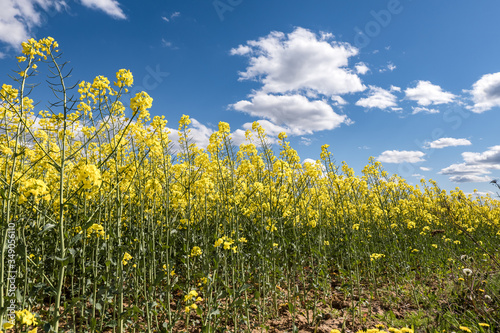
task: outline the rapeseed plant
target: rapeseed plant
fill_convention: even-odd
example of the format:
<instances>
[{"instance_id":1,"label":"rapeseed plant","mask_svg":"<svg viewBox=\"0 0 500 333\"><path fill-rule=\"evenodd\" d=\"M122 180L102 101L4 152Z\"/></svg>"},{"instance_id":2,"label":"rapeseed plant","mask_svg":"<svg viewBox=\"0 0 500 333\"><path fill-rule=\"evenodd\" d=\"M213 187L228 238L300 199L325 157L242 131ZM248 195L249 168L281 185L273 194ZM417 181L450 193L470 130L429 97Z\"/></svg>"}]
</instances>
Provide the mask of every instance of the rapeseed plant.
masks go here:
<instances>
[{"instance_id":1,"label":"rapeseed plant","mask_svg":"<svg viewBox=\"0 0 500 333\"><path fill-rule=\"evenodd\" d=\"M500 202L490 197L468 196L458 189L445 193L432 179L413 186L397 175L390 176L373 157L359 176L344 162L337 166L327 143L321 147L320 160L304 164L283 133L278 134L277 154L269 143L265 130L256 121L245 134L247 140L238 147L233 144L229 123L220 122L206 149L195 146L190 136L191 119L184 114L178 123L178 151L174 151L164 116L150 116L153 99L143 91L125 101L125 95L135 82L131 71L118 69L115 83L100 74L92 80L67 84L68 75L57 54L59 45L51 38L23 42L16 85L3 84L0 93L1 259L0 322L5 323L6 307L12 298L6 285L11 262L16 262L17 302L49 318L44 324L54 331L65 330L97 332L113 328L116 332L174 330L191 325L206 331L222 331L230 324L235 331L263 325L286 311L295 323L300 314L313 327L337 294L341 293L350 307L345 313L353 327L360 329L367 302L394 296L419 307L422 302L417 284L427 276L463 276L460 289L474 277L495 273L499 238ZM35 111L36 103L26 96L34 74L33 70L42 71L45 63L58 79L51 87L60 99L48 110ZM477 305L477 322L491 321L489 306L499 299L487 283L482 289L490 299ZM476 259L462 268L460 255L465 253ZM11 237L15 234L17 249L9 249ZM464 310L453 313L465 319ZM24 313L24 324L28 326L28 313ZM400 286L412 286L403 293ZM392 331L411 332L406 328ZM397 300L387 306L398 306Z\"/></svg>"}]
</instances>

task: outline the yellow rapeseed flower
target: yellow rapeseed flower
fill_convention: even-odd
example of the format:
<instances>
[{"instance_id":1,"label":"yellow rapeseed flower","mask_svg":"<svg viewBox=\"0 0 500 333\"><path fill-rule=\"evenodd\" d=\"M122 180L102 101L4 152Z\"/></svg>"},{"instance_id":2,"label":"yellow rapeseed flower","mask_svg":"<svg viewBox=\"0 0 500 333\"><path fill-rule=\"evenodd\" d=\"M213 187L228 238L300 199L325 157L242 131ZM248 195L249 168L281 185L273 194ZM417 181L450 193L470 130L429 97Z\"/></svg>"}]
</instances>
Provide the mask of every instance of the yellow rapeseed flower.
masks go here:
<instances>
[{"instance_id":1,"label":"yellow rapeseed flower","mask_svg":"<svg viewBox=\"0 0 500 333\"><path fill-rule=\"evenodd\" d=\"M372 261L385 257L385 254L382 254L374 253L370 255L370 260Z\"/></svg>"},{"instance_id":2,"label":"yellow rapeseed flower","mask_svg":"<svg viewBox=\"0 0 500 333\"><path fill-rule=\"evenodd\" d=\"M105 234L104 227L101 225L95 223L87 229L87 236L88 238L92 236L92 234L94 234L99 238L103 238L104 240Z\"/></svg>"},{"instance_id":3,"label":"yellow rapeseed flower","mask_svg":"<svg viewBox=\"0 0 500 333\"><path fill-rule=\"evenodd\" d=\"M26 309L19 311L15 311L16 319L16 321L20 322L23 325L31 326L32 325L38 325L37 321L35 317L31 312Z\"/></svg>"},{"instance_id":4,"label":"yellow rapeseed flower","mask_svg":"<svg viewBox=\"0 0 500 333\"><path fill-rule=\"evenodd\" d=\"M9 322L5 322L7 323L4 323L2 327L7 330L8 329L10 329L14 327L14 324L13 324Z\"/></svg>"},{"instance_id":5,"label":"yellow rapeseed flower","mask_svg":"<svg viewBox=\"0 0 500 333\"><path fill-rule=\"evenodd\" d=\"M133 258L128 252L125 252L124 257L123 255L122 263L124 266L127 265L128 261Z\"/></svg>"},{"instance_id":6,"label":"yellow rapeseed flower","mask_svg":"<svg viewBox=\"0 0 500 333\"><path fill-rule=\"evenodd\" d=\"M190 256L191 257L199 256L202 255L202 251L200 247L196 246L194 246L191 251Z\"/></svg>"},{"instance_id":7,"label":"yellow rapeseed flower","mask_svg":"<svg viewBox=\"0 0 500 333\"><path fill-rule=\"evenodd\" d=\"M128 70L124 69L120 69L116 74L117 81L114 84L120 88L125 86L129 87L132 86L133 82L133 77L132 73Z\"/></svg>"}]
</instances>

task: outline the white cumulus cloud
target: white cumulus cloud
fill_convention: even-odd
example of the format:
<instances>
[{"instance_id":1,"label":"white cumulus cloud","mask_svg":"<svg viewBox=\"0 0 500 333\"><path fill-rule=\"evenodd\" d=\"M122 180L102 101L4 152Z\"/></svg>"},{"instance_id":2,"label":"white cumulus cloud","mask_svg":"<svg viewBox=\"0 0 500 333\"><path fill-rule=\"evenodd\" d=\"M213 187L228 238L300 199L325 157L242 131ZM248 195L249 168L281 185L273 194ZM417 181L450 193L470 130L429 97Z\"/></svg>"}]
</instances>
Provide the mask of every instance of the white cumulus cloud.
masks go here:
<instances>
[{"instance_id":1,"label":"white cumulus cloud","mask_svg":"<svg viewBox=\"0 0 500 333\"><path fill-rule=\"evenodd\" d=\"M500 166L500 145L496 145L491 147L486 151L482 153L470 152L465 152L461 154L463 158L466 163L475 164L480 164L495 165Z\"/></svg>"},{"instance_id":2,"label":"white cumulus cloud","mask_svg":"<svg viewBox=\"0 0 500 333\"><path fill-rule=\"evenodd\" d=\"M356 64L355 67L357 73L362 75L368 73L366 72L370 71L369 67L364 63L362 62L360 62Z\"/></svg>"},{"instance_id":3,"label":"white cumulus cloud","mask_svg":"<svg viewBox=\"0 0 500 333\"><path fill-rule=\"evenodd\" d=\"M413 109L412 113L413 115L416 114L421 113L434 114L439 113L439 110L435 109L431 109L424 107L415 107L411 108Z\"/></svg>"},{"instance_id":4,"label":"white cumulus cloud","mask_svg":"<svg viewBox=\"0 0 500 333\"><path fill-rule=\"evenodd\" d=\"M450 175L450 180L458 183L469 182L482 182L491 181L494 177L489 176L493 170L500 170L500 145L490 147L485 151L481 153L473 152L466 152L462 153L464 163L453 164L448 167L442 169L439 173L441 174Z\"/></svg>"},{"instance_id":5,"label":"white cumulus cloud","mask_svg":"<svg viewBox=\"0 0 500 333\"><path fill-rule=\"evenodd\" d=\"M126 17L122 10L118 1L114 0L81 0L81 4L89 8L102 11L107 14L115 18L120 19L125 19Z\"/></svg>"},{"instance_id":6,"label":"white cumulus cloud","mask_svg":"<svg viewBox=\"0 0 500 333\"><path fill-rule=\"evenodd\" d=\"M63 0L1 0L0 19L0 41L5 43L19 50L21 43L34 36L32 32L34 28L43 26L50 17L69 8L67 1ZM81 4L92 9L100 10L113 17L119 19L125 19L126 17L116 0L81 0Z\"/></svg>"},{"instance_id":7,"label":"white cumulus cloud","mask_svg":"<svg viewBox=\"0 0 500 333\"><path fill-rule=\"evenodd\" d=\"M303 164L308 163L315 164L316 162L316 160L310 158L306 158L302 163Z\"/></svg>"},{"instance_id":8,"label":"white cumulus cloud","mask_svg":"<svg viewBox=\"0 0 500 333\"><path fill-rule=\"evenodd\" d=\"M209 143L209 139L211 135L214 131L200 122L194 118L190 118L191 124L187 127L192 131L189 133L190 143L195 143L198 147L202 148L206 148ZM181 148L178 142L179 139L178 130L173 128L167 128L170 131L169 138L171 141L172 139L173 149L178 152Z\"/></svg>"},{"instance_id":9,"label":"white cumulus cloud","mask_svg":"<svg viewBox=\"0 0 500 333\"><path fill-rule=\"evenodd\" d=\"M257 120L260 126L264 129L267 136L276 137L277 137L279 133L284 132L288 134L290 134L291 129L286 127L280 126L277 125L269 121L264 119L259 119L261 120ZM251 130L253 125L253 123L250 122L246 123L242 126L245 130Z\"/></svg>"},{"instance_id":10,"label":"white cumulus cloud","mask_svg":"<svg viewBox=\"0 0 500 333\"><path fill-rule=\"evenodd\" d=\"M473 175L486 174L490 174L491 172L488 167L480 164L475 165L466 163L456 163L458 164L453 164L443 169L438 173L448 175Z\"/></svg>"},{"instance_id":11,"label":"white cumulus cloud","mask_svg":"<svg viewBox=\"0 0 500 333\"><path fill-rule=\"evenodd\" d=\"M434 141L426 143L425 148L439 149L447 147L458 146L464 146L473 144L469 141L469 140L461 138L460 139L452 138L441 138Z\"/></svg>"},{"instance_id":12,"label":"white cumulus cloud","mask_svg":"<svg viewBox=\"0 0 500 333\"><path fill-rule=\"evenodd\" d=\"M334 41L330 42L310 31L300 27L288 34L281 32L272 32L268 35L257 40L247 41L246 45L242 45L229 51L234 55L243 55L249 57L249 64L245 71L239 73L239 80L253 80L263 83L262 91L268 93L297 93L311 90L319 94L333 96L362 91L365 87L358 76L348 66L349 58L358 54L358 49L347 43L342 43Z\"/></svg>"},{"instance_id":13,"label":"white cumulus cloud","mask_svg":"<svg viewBox=\"0 0 500 333\"><path fill-rule=\"evenodd\" d=\"M8 44L16 48L20 48L20 43L31 37L31 29L42 25L47 12L52 11L58 12L67 7L66 1L60 0L2 0L0 14L0 41Z\"/></svg>"},{"instance_id":14,"label":"white cumulus cloud","mask_svg":"<svg viewBox=\"0 0 500 333\"><path fill-rule=\"evenodd\" d=\"M251 96L251 100L243 100L231 105L230 108L239 111L244 112L252 116L267 119L278 126L284 125L292 129L288 134L297 135L310 134L317 131L334 129L344 123L349 123L347 116L335 113L331 106L323 100L310 100L306 97L298 94L292 95L275 95L258 92Z\"/></svg>"},{"instance_id":15,"label":"white cumulus cloud","mask_svg":"<svg viewBox=\"0 0 500 333\"><path fill-rule=\"evenodd\" d=\"M368 97L360 99L356 103L356 105L361 106L367 108L377 108L381 109L394 108L397 106L397 97L389 91L379 87L374 86L370 86Z\"/></svg>"},{"instance_id":16,"label":"white cumulus cloud","mask_svg":"<svg viewBox=\"0 0 500 333\"><path fill-rule=\"evenodd\" d=\"M440 104L446 104L451 102L457 97L451 93L443 91L441 87L437 85L435 85L428 81L418 81L416 87L412 88L407 88L405 91L407 99L417 101L418 105L427 106L433 104L435 105Z\"/></svg>"},{"instance_id":17,"label":"white cumulus cloud","mask_svg":"<svg viewBox=\"0 0 500 333\"><path fill-rule=\"evenodd\" d=\"M450 181L456 182L457 183L476 182L487 182L491 181L491 178L487 176L467 175L457 175L449 177Z\"/></svg>"},{"instance_id":18,"label":"white cumulus cloud","mask_svg":"<svg viewBox=\"0 0 500 333\"><path fill-rule=\"evenodd\" d=\"M384 151L381 155L377 157L377 160L383 163L415 163L424 161L423 157L425 153L418 151L407 151L387 150L389 151Z\"/></svg>"},{"instance_id":19,"label":"white cumulus cloud","mask_svg":"<svg viewBox=\"0 0 500 333\"><path fill-rule=\"evenodd\" d=\"M488 74L482 76L478 81L474 83L471 91L466 91L471 94L474 105L469 107L470 110L476 113L481 113L496 107L500 106L500 72L496 73Z\"/></svg>"}]
</instances>

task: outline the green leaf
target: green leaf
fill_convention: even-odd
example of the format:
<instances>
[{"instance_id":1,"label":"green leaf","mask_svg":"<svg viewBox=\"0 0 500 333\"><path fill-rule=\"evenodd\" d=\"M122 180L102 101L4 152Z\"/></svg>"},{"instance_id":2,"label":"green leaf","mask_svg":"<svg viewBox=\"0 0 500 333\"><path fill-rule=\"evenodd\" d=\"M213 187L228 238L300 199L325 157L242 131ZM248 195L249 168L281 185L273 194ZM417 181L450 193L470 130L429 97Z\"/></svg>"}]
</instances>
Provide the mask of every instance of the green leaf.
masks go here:
<instances>
[{"instance_id":1,"label":"green leaf","mask_svg":"<svg viewBox=\"0 0 500 333\"><path fill-rule=\"evenodd\" d=\"M252 287L250 284L244 284L239 291L240 294L244 292L246 290Z\"/></svg>"},{"instance_id":2,"label":"green leaf","mask_svg":"<svg viewBox=\"0 0 500 333\"><path fill-rule=\"evenodd\" d=\"M39 235L41 235L50 230L56 227L56 225L54 224L49 223L45 225L39 233Z\"/></svg>"},{"instance_id":3,"label":"green leaf","mask_svg":"<svg viewBox=\"0 0 500 333\"><path fill-rule=\"evenodd\" d=\"M78 234L76 235L71 239L69 244L70 246L80 241L83 237L83 235L82 234Z\"/></svg>"},{"instance_id":4,"label":"green leaf","mask_svg":"<svg viewBox=\"0 0 500 333\"><path fill-rule=\"evenodd\" d=\"M244 302L245 301L241 298L239 298L233 302L234 307L235 306L239 306L243 304Z\"/></svg>"},{"instance_id":5,"label":"green leaf","mask_svg":"<svg viewBox=\"0 0 500 333\"><path fill-rule=\"evenodd\" d=\"M209 314L209 317L216 316L220 315L220 313L219 309L217 309L213 311Z\"/></svg>"}]
</instances>

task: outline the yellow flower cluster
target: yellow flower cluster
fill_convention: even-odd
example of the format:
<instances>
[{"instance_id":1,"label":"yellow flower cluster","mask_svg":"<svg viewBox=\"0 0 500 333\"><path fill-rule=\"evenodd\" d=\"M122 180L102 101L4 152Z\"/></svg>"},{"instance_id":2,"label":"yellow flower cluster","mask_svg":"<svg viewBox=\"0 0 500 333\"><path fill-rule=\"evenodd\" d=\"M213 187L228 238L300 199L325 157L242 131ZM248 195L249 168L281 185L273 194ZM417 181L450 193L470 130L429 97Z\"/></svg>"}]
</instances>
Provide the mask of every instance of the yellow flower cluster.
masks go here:
<instances>
[{"instance_id":1,"label":"yellow flower cluster","mask_svg":"<svg viewBox=\"0 0 500 333\"><path fill-rule=\"evenodd\" d=\"M191 290L186 296L185 294L184 301L185 302L187 302L198 297L198 292L197 294L196 290Z\"/></svg>"},{"instance_id":2,"label":"yellow flower cluster","mask_svg":"<svg viewBox=\"0 0 500 333\"><path fill-rule=\"evenodd\" d=\"M85 164L75 168L75 174L77 178L78 183L82 184L83 189L90 189L94 186L99 187L101 184L101 175L100 171L97 166L92 164L88 165Z\"/></svg>"},{"instance_id":3,"label":"yellow flower cluster","mask_svg":"<svg viewBox=\"0 0 500 333\"><path fill-rule=\"evenodd\" d=\"M149 120L149 114L147 111L152 105L153 99L145 92L139 92L141 93L137 93L135 97L131 98L130 102L130 106L132 110L136 113L138 112L139 113L138 118L140 120Z\"/></svg>"},{"instance_id":4,"label":"yellow flower cluster","mask_svg":"<svg viewBox=\"0 0 500 333\"><path fill-rule=\"evenodd\" d=\"M384 255L386 254L382 254L374 253L370 255L370 260L372 261L380 259L386 256Z\"/></svg>"},{"instance_id":5,"label":"yellow flower cluster","mask_svg":"<svg viewBox=\"0 0 500 333\"><path fill-rule=\"evenodd\" d=\"M26 309L23 310L15 312L16 316L16 320L22 324L23 325L29 325L27 326L36 325L34 326L38 325L36 317L31 312Z\"/></svg>"},{"instance_id":6,"label":"yellow flower cluster","mask_svg":"<svg viewBox=\"0 0 500 333\"><path fill-rule=\"evenodd\" d=\"M194 246L191 250L190 257L193 257L202 255L203 252L202 251L200 247L196 246Z\"/></svg>"},{"instance_id":7,"label":"yellow flower cluster","mask_svg":"<svg viewBox=\"0 0 500 333\"><path fill-rule=\"evenodd\" d=\"M102 225L94 223L94 224L87 229L87 236L89 239L94 233L96 237L104 239L105 237L105 233L104 228ZM109 236L108 237L109 239Z\"/></svg>"},{"instance_id":8,"label":"yellow flower cluster","mask_svg":"<svg viewBox=\"0 0 500 333\"><path fill-rule=\"evenodd\" d=\"M128 261L132 259L133 257L127 252L126 251L122 259L122 263L124 266L128 264Z\"/></svg>"},{"instance_id":9,"label":"yellow flower cluster","mask_svg":"<svg viewBox=\"0 0 500 333\"><path fill-rule=\"evenodd\" d=\"M232 245L236 242L231 238L226 236L222 236L222 237L216 240L214 244L215 248L219 247L222 245L224 250L231 250L235 253L236 253L238 249L238 245ZM247 239L244 237L242 237L237 240L241 243L247 243Z\"/></svg>"},{"instance_id":10,"label":"yellow flower cluster","mask_svg":"<svg viewBox=\"0 0 500 333\"><path fill-rule=\"evenodd\" d=\"M32 38L27 41L22 43L22 53L32 59L37 55L42 58L46 59L49 54L53 51L59 46L57 42L51 37L41 39L38 41ZM25 61L27 59L24 57L18 57L18 61L21 62Z\"/></svg>"},{"instance_id":11,"label":"yellow flower cluster","mask_svg":"<svg viewBox=\"0 0 500 333\"><path fill-rule=\"evenodd\" d=\"M403 328L399 329L391 327L386 330L377 328L364 330L358 330L357 333L402 333L414 333L414 330L410 328Z\"/></svg>"},{"instance_id":12,"label":"yellow flower cluster","mask_svg":"<svg viewBox=\"0 0 500 333\"><path fill-rule=\"evenodd\" d=\"M0 92L0 100L3 101L8 102L12 102L18 97L19 91L16 89L12 87L12 85L3 84L1 89Z\"/></svg>"},{"instance_id":13,"label":"yellow flower cluster","mask_svg":"<svg viewBox=\"0 0 500 333\"><path fill-rule=\"evenodd\" d=\"M188 294L184 296L184 301L187 305L186 304L185 311L186 313L190 313L191 310L196 310L198 307L196 303L194 302L200 302L204 300L199 296L199 295L196 290L191 290Z\"/></svg>"},{"instance_id":14,"label":"yellow flower cluster","mask_svg":"<svg viewBox=\"0 0 500 333\"><path fill-rule=\"evenodd\" d=\"M46 183L42 180L32 178L25 181L21 187L19 199L19 204L23 204L25 202L31 197L33 198L34 202L38 204L41 199L46 201L50 201L51 197L49 190Z\"/></svg>"},{"instance_id":15,"label":"yellow flower cluster","mask_svg":"<svg viewBox=\"0 0 500 333\"><path fill-rule=\"evenodd\" d=\"M35 326L39 325L37 319L33 313L26 309L18 311L15 311L15 321L22 325L26 325L27 327L31 326ZM6 330L14 328L15 325L11 322L9 322L11 321L7 322L2 325L3 329L7 329ZM38 329L39 328L35 327L32 329L27 331L27 333L37 333Z\"/></svg>"},{"instance_id":16,"label":"yellow flower cluster","mask_svg":"<svg viewBox=\"0 0 500 333\"><path fill-rule=\"evenodd\" d=\"M131 72L129 70L125 69L120 69L116 74L117 81L114 84L120 88L125 87L129 87L133 85L133 76Z\"/></svg>"}]
</instances>

